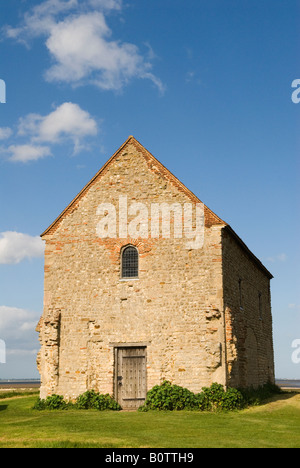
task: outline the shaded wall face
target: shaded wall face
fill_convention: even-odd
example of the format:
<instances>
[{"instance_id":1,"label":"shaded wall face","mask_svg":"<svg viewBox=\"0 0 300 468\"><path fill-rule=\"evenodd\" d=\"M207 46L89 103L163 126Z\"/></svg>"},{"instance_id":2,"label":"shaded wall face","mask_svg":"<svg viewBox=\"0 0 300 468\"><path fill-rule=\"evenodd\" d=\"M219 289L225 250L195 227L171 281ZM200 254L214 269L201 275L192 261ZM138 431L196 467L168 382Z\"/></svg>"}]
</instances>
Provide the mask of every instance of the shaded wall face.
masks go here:
<instances>
[{"instance_id":1,"label":"shaded wall face","mask_svg":"<svg viewBox=\"0 0 300 468\"><path fill-rule=\"evenodd\" d=\"M270 285L270 280L266 275L247 255L229 234L223 231L223 270L224 292L224 305L225 311L228 372L228 385L235 387L256 387L264 384L269 381L274 382L274 364L271 308Z\"/></svg>"},{"instance_id":2,"label":"shaded wall face","mask_svg":"<svg viewBox=\"0 0 300 468\"><path fill-rule=\"evenodd\" d=\"M113 393L115 377L114 348L122 343L147 346L147 389L167 378L196 392L215 381L225 383L225 359L223 309L221 227L213 224L206 211L203 246L195 248L184 233L180 238L173 213L170 218L170 237L163 236L161 223L158 237L155 228L151 233L152 204L162 203L183 208L186 203L196 203L132 145L128 145L98 179L93 182L84 197L78 200L56 229L51 229L46 236L44 313L40 325L41 350L39 358L43 395L57 393L73 397L91 388L103 392ZM134 245L139 251L139 278L122 279L120 255L123 247L129 244ZM148 220L140 223L138 217L146 206ZM112 230L107 238L99 236L105 227ZM116 234L110 222L116 218ZM141 212L135 211L139 202ZM194 210L193 228L196 229ZM115 206L115 213L109 209ZM134 223L140 234L134 230Z\"/></svg>"}]
</instances>

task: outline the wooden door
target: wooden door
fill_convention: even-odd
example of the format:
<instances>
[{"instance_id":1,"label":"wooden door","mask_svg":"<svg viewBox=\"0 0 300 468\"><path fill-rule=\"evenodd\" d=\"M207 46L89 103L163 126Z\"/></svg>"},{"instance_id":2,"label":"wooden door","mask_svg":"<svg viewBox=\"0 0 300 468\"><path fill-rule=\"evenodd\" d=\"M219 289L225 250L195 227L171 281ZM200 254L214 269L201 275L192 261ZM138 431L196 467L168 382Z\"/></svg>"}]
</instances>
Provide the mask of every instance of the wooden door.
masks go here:
<instances>
[{"instance_id":1,"label":"wooden door","mask_svg":"<svg viewBox=\"0 0 300 468\"><path fill-rule=\"evenodd\" d=\"M115 389L116 399L123 409L136 409L143 405L145 401L147 391L146 382L146 347L119 347L115 349L116 366L115 367Z\"/></svg>"}]
</instances>

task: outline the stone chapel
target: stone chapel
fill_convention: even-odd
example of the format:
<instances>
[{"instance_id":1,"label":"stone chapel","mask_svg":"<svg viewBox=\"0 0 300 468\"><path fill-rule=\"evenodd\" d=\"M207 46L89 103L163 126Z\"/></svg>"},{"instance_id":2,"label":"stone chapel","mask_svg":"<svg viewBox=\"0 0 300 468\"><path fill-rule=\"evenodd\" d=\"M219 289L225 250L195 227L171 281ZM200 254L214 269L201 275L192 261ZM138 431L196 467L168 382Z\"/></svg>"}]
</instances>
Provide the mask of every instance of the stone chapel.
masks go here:
<instances>
[{"instance_id":1,"label":"stone chapel","mask_svg":"<svg viewBox=\"0 0 300 468\"><path fill-rule=\"evenodd\" d=\"M41 379L41 398L57 393L72 400L89 389L113 395L123 408L137 408L144 403L147 391L165 379L199 393L202 387L217 382L227 387L255 387L274 381L274 366L270 286L271 274L228 224L221 219L205 205L131 135L41 236L45 243L45 276L44 309L37 328L41 345L37 360Z\"/></svg>"}]
</instances>

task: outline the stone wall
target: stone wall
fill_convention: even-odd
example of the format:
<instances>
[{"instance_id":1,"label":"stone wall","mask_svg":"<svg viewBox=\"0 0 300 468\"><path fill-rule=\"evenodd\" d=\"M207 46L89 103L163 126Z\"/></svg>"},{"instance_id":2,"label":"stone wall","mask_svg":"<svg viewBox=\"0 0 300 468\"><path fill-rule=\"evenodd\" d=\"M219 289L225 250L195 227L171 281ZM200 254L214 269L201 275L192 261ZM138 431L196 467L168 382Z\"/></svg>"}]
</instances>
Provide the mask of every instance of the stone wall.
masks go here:
<instances>
[{"instance_id":1,"label":"stone wall","mask_svg":"<svg viewBox=\"0 0 300 468\"><path fill-rule=\"evenodd\" d=\"M224 304L226 320L226 342L228 369L228 385L235 387L261 386L269 381L274 382L274 365L271 306L270 280L271 276L259 263L254 261L238 243L228 229L224 227L223 234L223 258Z\"/></svg>"},{"instance_id":2,"label":"stone wall","mask_svg":"<svg viewBox=\"0 0 300 468\"><path fill-rule=\"evenodd\" d=\"M38 358L38 366L42 379L41 398L56 393L73 398L89 389L114 394L114 346L130 343L147 347L147 385L148 389L166 379L197 392L214 382L236 386L257 385L274 378L274 372L269 277L234 237L224 222L205 206L204 245L200 248L190 248L186 237L174 238L174 221L171 216L171 238L151 236L150 229L153 203L181 204L198 203L200 201L141 146L133 138L129 139L82 191L42 236L46 242L44 311L39 324L41 348ZM125 229L135 216L120 208L120 196L129 205L139 202L148 208L148 236L130 236ZM126 280L121 278L120 254L123 247L129 244L136 246L139 252L139 279ZM99 238L98 224L109 211L99 213L99 205L109 203L116 207L117 235L110 238Z\"/></svg>"},{"instance_id":3,"label":"stone wall","mask_svg":"<svg viewBox=\"0 0 300 468\"><path fill-rule=\"evenodd\" d=\"M40 338L42 347L39 360L42 383L41 396L57 393L73 398L90 388L103 392L114 393L114 356L113 343L147 343L147 381L148 389L166 379L187 387L196 392L215 381L225 383L226 371L225 364L222 269L221 222L205 207L205 235L203 249L188 249L186 238L171 239L121 237L102 239L98 237L96 229L99 218L97 211L99 204L109 202L118 207L119 197L126 195L128 204L132 202L141 202L149 207L149 223L151 219L150 204L155 203L190 203L198 200L185 190L176 179L172 179L164 168L146 156L137 145L129 142L89 186L87 191L70 207L62 218L42 237L46 240L45 261L45 290L44 313L40 323ZM136 245L139 251L139 278L135 280L121 280L120 275L120 250L127 244ZM59 314L59 326L52 323ZM117 207L117 220L120 213Z\"/></svg>"}]
</instances>

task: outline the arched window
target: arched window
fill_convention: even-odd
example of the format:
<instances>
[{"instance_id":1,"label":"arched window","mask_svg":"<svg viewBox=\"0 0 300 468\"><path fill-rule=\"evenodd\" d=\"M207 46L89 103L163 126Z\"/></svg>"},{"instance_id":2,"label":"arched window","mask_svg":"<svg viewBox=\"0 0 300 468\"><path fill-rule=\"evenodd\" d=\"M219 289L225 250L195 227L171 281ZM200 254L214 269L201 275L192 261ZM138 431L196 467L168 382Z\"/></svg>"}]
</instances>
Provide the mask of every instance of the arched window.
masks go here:
<instances>
[{"instance_id":1,"label":"arched window","mask_svg":"<svg viewBox=\"0 0 300 468\"><path fill-rule=\"evenodd\" d=\"M137 278L138 276L138 251L135 247L131 246L129 246L124 248L122 252L121 259L121 277L124 278Z\"/></svg>"}]
</instances>

